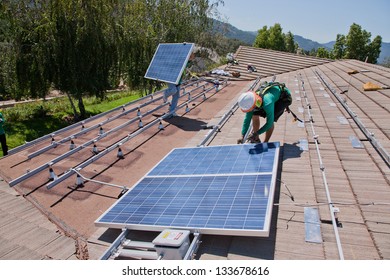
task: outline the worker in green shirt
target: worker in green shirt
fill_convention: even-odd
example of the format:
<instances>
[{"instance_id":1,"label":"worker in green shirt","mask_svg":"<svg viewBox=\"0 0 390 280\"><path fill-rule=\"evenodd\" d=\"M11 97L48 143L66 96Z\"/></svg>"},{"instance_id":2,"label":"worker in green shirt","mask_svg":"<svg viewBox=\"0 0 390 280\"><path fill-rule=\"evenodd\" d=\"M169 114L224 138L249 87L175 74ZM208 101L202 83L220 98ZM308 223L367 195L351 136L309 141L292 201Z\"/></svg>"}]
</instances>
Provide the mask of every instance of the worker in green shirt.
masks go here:
<instances>
[{"instance_id":1,"label":"worker in green shirt","mask_svg":"<svg viewBox=\"0 0 390 280\"><path fill-rule=\"evenodd\" d=\"M5 122L4 118L1 112L0 113L0 141L3 153L4 156L8 154L8 147L6 141L6 136L5 134L4 127L3 127Z\"/></svg>"},{"instance_id":2,"label":"worker in green shirt","mask_svg":"<svg viewBox=\"0 0 390 280\"><path fill-rule=\"evenodd\" d=\"M267 83L263 85L256 91L249 91L241 94L238 99L238 104L242 111L246 113L243 124L240 139L238 139L237 143L244 143L244 138L250 126L251 120L253 124L253 131L248 138L249 141L253 143L259 143L260 141L259 135L265 133L264 142L268 142L270 139L274 130L274 122L276 122L285 110L289 111L288 107L292 102L291 94L288 88L284 84L275 82ZM260 116L266 118L266 122L260 129Z\"/></svg>"}]
</instances>

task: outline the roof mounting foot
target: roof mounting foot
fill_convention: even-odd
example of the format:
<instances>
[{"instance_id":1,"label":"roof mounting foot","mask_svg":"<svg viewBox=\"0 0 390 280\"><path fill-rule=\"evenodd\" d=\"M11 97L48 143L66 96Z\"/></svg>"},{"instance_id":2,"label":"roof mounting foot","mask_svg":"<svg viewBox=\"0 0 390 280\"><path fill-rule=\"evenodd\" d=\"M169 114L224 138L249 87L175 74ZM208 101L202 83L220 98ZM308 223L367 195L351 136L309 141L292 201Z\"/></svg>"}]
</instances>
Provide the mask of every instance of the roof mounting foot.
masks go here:
<instances>
[{"instance_id":1,"label":"roof mounting foot","mask_svg":"<svg viewBox=\"0 0 390 280\"><path fill-rule=\"evenodd\" d=\"M124 159L124 156L122 151L121 148L118 148L117 158L120 159Z\"/></svg>"},{"instance_id":2,"label":"roof mounting foot","mask_svg":"<svg viewBox=\"0 0 390 280\"><path fill-rule=\"evenodd\" d=\"M126 192L127 194L128 189L126 188L124 188L120 193L118 196L118 199L122 197Z\"/></svg>"}]
</instances>

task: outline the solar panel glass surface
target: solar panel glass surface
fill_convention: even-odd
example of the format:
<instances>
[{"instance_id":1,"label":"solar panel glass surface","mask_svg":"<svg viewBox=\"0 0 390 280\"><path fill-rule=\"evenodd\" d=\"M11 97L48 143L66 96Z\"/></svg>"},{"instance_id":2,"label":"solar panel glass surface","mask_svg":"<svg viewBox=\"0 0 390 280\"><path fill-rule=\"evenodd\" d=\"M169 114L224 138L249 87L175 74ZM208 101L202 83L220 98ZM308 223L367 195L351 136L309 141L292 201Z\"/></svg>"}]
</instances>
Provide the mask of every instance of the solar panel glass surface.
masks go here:
<instances>
[{"instance_id":1,"label":"solar panel glass surface","mask_svg":"<svg viewBox=\"0 0 390 280\"><path fill-rule=\"evenodd\" d=\"M269 226L272 207L279 147L279 143L269 143L267 149L263 149L262 145L247 144L243 145L190 148L176 149L171 152L114 205L96 221L97 225L119 228L125 228L148 230L162 230L166 228L174 228L187 229L207 234L216 234L254 236L267 236L269 232ZM218 159L218 169L211 168Z\"/></svg>"},{"instance_id":2,"label":"solar panel glass surface","mask_svg":"<svg viewBox=\"0 0 390 280\"><path fill-rule=\"evenodd\" d=\"M194 45L191 43L181 44L160 44L157 48L153 58L149 66L145 75L145 78L176 84L178 84L182 74L185 68Z\"/></svg>"},{"instance_id":3,"label":"solar panel glass surface","mask_svg":"<svg viewBox=\"0 0 390 280\"><path fill-rule=\"evenodd\" d=\"M215 174L249 173L272 172L275 154L278 143L269 143L265 147L263 144L255 145L245 145L223 146L207 147L206 149L202 147L187 149L174 149L168 156L164 158L162 163L158 165L149 172L147 176L184 175Z\"/></svg>"}]
</instances>

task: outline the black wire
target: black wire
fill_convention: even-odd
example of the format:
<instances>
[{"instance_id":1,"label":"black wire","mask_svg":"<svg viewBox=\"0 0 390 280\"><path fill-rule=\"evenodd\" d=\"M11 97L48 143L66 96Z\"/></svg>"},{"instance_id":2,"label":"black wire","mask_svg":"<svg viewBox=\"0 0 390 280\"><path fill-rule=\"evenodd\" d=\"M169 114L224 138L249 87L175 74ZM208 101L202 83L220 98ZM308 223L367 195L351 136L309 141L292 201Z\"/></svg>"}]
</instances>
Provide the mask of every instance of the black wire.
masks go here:
<instances>
[{"instance_id":1,"label":"black wire","mask_svg":"<svg viewBox=\"0 0 390 280\"><path fill-rule=\"evenodd\" d=\"M289 194L288 196L289 196L292 201L296 201L294 199L294 197L288 187L284 182L279 179L276 179L283 184L287 190Z\"/></svg>"}]
</instances>

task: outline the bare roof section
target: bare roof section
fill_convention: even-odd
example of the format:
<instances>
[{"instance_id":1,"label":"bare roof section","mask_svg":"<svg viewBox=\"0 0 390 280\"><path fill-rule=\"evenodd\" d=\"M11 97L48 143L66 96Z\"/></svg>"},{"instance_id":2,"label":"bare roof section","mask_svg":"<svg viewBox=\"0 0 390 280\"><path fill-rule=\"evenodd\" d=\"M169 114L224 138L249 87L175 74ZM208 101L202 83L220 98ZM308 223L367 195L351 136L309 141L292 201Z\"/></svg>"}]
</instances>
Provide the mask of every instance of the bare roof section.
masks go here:
<instances>
[{"instance_id":1,"label":"bare roof section","mask_svg":"<svg viewBox=\"0 0 390 280\"><path fill-rule=\"evenodd\" d=\"M235 58L238 62L238 64L231 65L227 67L228 71L239 71L242 79L253 80L259 76L262 77L267 77L279 74L293 71L327 63L329 63L331 60L296 54L278 51L257 48L244 46L240 46L235 55ZM256 72L248 71L248 65L255 66Z\"/></svg>"}]
</instances>

